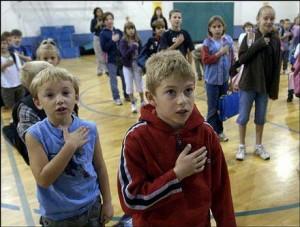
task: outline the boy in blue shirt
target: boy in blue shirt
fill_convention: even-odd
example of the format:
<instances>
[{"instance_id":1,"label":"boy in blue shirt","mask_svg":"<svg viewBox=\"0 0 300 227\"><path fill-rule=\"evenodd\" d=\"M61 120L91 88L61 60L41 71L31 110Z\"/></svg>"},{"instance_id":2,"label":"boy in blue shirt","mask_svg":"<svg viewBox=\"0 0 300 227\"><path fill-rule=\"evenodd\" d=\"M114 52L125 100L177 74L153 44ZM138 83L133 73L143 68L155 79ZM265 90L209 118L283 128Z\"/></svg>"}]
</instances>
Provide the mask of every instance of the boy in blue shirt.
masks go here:
<instances>
[{"instance_id":1,"label":"boy in blue shirt","mask_svg":"<svg viewBox=\"0 0 300 227\"><path fill-rule=\"evenodd\" d=\"M45 111L47 118L37 123L29 128L25 136L25 140L28 151L31 169L37 183L37 196L40 204L41 216L41 224L44 226L100 226L101 222L106 223L113 217L113 210L109 183L106 166L103 157L98 132L95 123L79 119L76 115L72 115L75 103L77 103L79 96L79 88L77 78L64 69L52 66L50 66L40 72L33 80L30 86L30 92L37 107ZM103 204L101 209L101 199Z\"/></svg>"},{"instance_id":2,"label":"boy in blue shirt","mask_svg":"<svg viewBox=\"0 0 300 227\"><path fill-rule=\"evenodd\" d=\"M13 29L11 32L12 39L11 44L11 45L9 48L9 49L12 53L16 53L19 57L21 61L20 64L20 66L24 64L24 63L32 60L32 57L31 59L30 54L26 48L22 45L21 46L22 38L22 33L21 31L17 29Z\"/></svg>"}]
</instances>

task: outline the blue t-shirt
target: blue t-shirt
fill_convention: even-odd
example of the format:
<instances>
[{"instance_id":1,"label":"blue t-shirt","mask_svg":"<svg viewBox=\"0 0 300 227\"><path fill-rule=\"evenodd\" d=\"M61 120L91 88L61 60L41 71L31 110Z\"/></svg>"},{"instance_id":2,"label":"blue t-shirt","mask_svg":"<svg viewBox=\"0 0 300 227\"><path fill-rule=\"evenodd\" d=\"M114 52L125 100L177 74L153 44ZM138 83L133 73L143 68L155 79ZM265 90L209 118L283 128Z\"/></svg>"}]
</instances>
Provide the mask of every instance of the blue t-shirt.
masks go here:
<instances>
[{"instance_id":1,"label":"blue t-shirt","mask_svg":"<svg viewBox=\"0 0 300 227\"><path fill-rule=\"evenodd\" d=\"M80 127L84 126L89 128L88 142L80 149L76 151L62 174L57 179L54 183L47 188L44 188L37 185L37 195L40 206L41 215L54 220L61 220L82 214L84 212L95 202L100 193L99 187L99 183L97 179L97 174L92 163L94 154L95 145L98 134L95 123L82 120L75 116L73 116L73 121L67 131L72 132ZM61 129L54 127L49 121L47 117L29 128L28 132L41 143L50 162L61 149L64 144L63 133Z\"/></svg>"}]
</instances>

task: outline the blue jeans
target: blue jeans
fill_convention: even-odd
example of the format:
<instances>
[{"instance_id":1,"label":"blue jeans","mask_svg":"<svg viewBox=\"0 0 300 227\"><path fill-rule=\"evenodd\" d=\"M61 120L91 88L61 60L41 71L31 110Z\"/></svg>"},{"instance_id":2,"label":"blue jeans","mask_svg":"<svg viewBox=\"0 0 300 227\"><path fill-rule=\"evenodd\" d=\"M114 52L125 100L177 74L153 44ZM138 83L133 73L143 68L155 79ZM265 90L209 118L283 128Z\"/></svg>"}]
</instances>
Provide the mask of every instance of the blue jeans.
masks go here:
<instances>
[{"instance_id":1,"label":"blue jeans","mask_svg":"<svg viewBox=\"0 0 300 227\"><path fill-rule=\"evenodd\" d=\"M281 51L282 59L282 68L283 70L287 70L289 57L289 50L283 50L285 51Z\"/></svg>"},{"instance_id":2,"label":"blue jeans","mask_svg":"<svg viewBox=\"0 0 300 227\"><path fill-rule=\"evenodd\" d=\"M40 222L40 224L44 227L99 227L103 226L101 222L100 223L101 215L100 217L101 209L101 200L99 196L96 201L87 211L80 215L59 221L55 221L45 217L41 217Z\"/></svg>"},{"instance_id":3,"label":"blue jeans","mask_svg":"<svg viewBox=\"0 0 300 227\"><path fill-rule=\"evenodd\" d=\"M226 82L222 85L214 85L206 83L207 103L208 108L207 115L207 121L213 128L217 134L219 134L223 132L223 122L220 120L218 112L218 104L220 96L221 96L227 93L228 87L228 83Z\"/></svg>"},{"instance_id":4,"label":"blue jeans","mask_svg":"<svg viewBox=\"0 0 300 227\"><path fill-rule=\"evenodd\" d=\"M108 63L107 66L109 74L110 81L110 85L112 94L114 100L120 99L119 91L118 89L117 72L118 69L116 65L112 63ZM126 91L126 87L124 77L122 72L120 72L121 75L119 75L121 78L123 91L124 97L127 97ZM122 71L121 69L120 71Z\"/></svg>"},{"instance_id":5,"label":"blue jeans","mask_svg":"<svg viewBox=\"0 0 300 227\"><path fill-rule=\"evenodd\" d=\"M255 102L255 118L254 120L255 124L259 125L263 125L265 122L266 113L268 100L268 95L255 92L256 91L248 91L240 90L239 111L239 115L236 122L240 125L244 126L245 125L246 125L249 120L249 117L254 100Z\"/></svg>"}]
</instances>

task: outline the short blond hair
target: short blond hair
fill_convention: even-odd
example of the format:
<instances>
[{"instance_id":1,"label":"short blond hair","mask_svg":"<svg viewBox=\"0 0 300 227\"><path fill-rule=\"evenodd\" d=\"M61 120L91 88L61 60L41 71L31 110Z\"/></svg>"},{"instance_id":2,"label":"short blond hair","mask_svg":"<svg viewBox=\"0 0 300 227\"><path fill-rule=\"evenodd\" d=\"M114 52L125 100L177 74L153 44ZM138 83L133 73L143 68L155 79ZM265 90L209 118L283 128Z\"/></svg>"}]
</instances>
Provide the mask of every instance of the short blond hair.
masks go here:
<instances>
[{"instance_id":1,"label":"short blond hair","mask_svg":"<svg viewBox=\"0 0 300 227\"><path fill-rule=\"evenodd\" d=\"M65 69L64 68L56 67L52 65L48 67L39 72L36 76L32 81L29 89L31 94L33 98L37 98L38 90L41 86L48 82L57 82L55 83L62 81L69 81L72 83L75 90L75 94L79 96L79 82L78 78Z\"/></svg>"},{"instance_id":2,"label":"short blond hair","mask_svg":"<svg viewBox=\"0 0 300 227\"><path fill-rule=\"evenodd\" d=\"M22 66L20 74L21 74L21 82L24 87L28 90L29 90L29 88L33 79L39 72L48 67L52 65L51 64L47 62L43 61L30 61L32 62L27 62Z\"/></svg>"},{"instance_id":3,"label":"short blond hair","mask_svg":"<svg viewBox=\"0 0 300 227\"><path fill-rule=\"evenodd\" d=\"M160 85L162 81L173 76L176 78L187 80L195 80L195 75L190 64L178 50L165 50L152 55L146 62L146 88L150 93L155 94L156 88Z\"/></svg>"}]
</instances>

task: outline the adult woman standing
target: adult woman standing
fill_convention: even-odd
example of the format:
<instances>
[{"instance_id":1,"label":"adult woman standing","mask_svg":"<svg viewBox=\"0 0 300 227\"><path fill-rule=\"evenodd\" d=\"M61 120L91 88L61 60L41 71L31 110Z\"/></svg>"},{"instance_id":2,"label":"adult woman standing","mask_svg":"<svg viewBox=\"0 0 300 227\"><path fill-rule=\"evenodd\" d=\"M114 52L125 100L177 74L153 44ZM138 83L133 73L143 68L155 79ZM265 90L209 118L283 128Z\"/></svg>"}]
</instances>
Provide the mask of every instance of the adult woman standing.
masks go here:
<instances>
[{"instance_id":1,"label":"adult woman standing","mask_svg":"<svg viewBox=\"0 0 300 227\"><path fill-rule=\"evenodd\" d=\"M154 27L153 22L157 20L158 19L163 19L165 26L165 30L169 29L168 28L167 21L164 16L163 16L161 7L157 6L154 11L154 13L151 19L151 21L150 25L152 28L153 32L155 32L155 25Z\"/></svg>"},{"instance_id":2,"label":"adult woman standing","mask_svg":"<svg viewBox=\"0 0 300 227\"><path fill-rule=\"evenodd\" d=\"M93 11L94 17L91 21L90 28L91 33L93 33L94 34L93 39L93 46L96 58L97 68L97 75L100 76L103 74L108 72L107 67L105 61L104 53L101 47L100 42L100 33L102 30L104 26L103 19L103 11L100 7L96 7Z\"/></svg>"}]
</instances>

